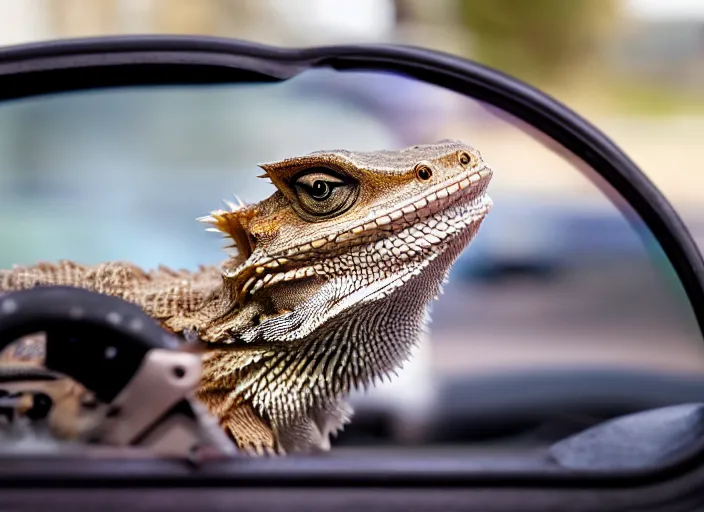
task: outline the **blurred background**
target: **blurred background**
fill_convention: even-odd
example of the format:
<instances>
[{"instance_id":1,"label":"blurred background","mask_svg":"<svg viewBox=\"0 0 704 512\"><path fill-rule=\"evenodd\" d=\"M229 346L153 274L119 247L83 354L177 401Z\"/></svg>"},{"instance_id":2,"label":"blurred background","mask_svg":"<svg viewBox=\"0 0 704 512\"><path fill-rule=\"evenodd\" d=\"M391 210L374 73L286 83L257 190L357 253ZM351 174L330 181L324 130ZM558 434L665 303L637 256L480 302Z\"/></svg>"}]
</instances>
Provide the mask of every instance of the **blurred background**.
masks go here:
<instances>
[{"instance_id":1,"label":"blurred background","mask_svg":"<svg viewBox=\"0 0 704 512\"><path fill-rule=\"evenodd\" d=\"M248 201L257 201L274 191L257 176L256 163L315 150L341 147L357 150L394 148L451 137L476 145L496 171L490 190L496 205L471 248L463 254L440 301L434 304L431 332L398 378L376 390L354 396L358 417L337 443L358 446L373 444L428 446L515 441L541 443L615 414L701 398L704 344L680 284L659 247L641 221L590 172L506 114L465 97L394 75L315 71L281 84L137 88L56 95L0 104L0 266L66 258L89 263L122 258L151 268L160 263L187 268L222 260L221 240L204 232L193 219L218 207L231 191ZM217 35L285 46L386 42L419 45L464 56L499 69L535 85L576 110L615 140L677 207L698 241L704 241L704 173L700 170L704 129L704 3L696 0L56 0L3 0L0 4L0 45L69 37L153 33Z\"/></svg>"}]
</instances>

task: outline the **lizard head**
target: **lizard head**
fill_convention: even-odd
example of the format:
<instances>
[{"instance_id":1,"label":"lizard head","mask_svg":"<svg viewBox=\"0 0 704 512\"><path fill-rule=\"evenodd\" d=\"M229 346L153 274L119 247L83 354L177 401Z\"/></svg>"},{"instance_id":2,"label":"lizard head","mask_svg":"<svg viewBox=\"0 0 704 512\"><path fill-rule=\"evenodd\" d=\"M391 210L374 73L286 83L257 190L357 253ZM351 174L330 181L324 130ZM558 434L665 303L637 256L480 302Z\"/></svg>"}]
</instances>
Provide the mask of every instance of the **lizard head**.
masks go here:
<instances>
[{"instance_id":1,"label":"lizard head","mask_svg":"<svg viewBox=\"0 0 704 512\"><path fill-rule=\"evenodd\" d=\"M262 366L264 372L277 366L280 378L299 379L302 388L287 385L288 393L306 394L309 382L335 382L334 388L318 392L327 396L339 394L393 370L406 358L422 329L428 303L436 296L453 262L473 237L492 204L485 191L493 173L475 148L457 141L445 140L435 144L414 146L397 151L354 152L341 150L322 151L261 165L277 190L272 196L257 204L212 212L205 220L234 241L240 255L224 266L224 276L238 305L201 333L203 339L234 348L260 350L262 360L273 361Z\"/></svg>"}]
</instances>

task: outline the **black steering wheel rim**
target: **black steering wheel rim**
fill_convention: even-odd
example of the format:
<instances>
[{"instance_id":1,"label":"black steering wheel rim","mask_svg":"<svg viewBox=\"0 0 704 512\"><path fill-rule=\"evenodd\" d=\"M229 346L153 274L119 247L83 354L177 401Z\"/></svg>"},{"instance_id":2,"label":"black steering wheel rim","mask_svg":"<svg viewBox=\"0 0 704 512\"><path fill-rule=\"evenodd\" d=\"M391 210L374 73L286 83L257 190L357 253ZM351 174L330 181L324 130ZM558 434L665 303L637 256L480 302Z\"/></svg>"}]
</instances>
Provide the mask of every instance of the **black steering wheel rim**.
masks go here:
<instances>
[{"instance_id":1,"label":"black steering wheel rim","mask_svg":"<svg viewBox=\"0 0 704 512\"><path fill-rule=\"evenodd\" d=\"M82 384L104 402L111 402L127 385L140 368L148 352L154 349L174 350L179 348L179 342L136 305L119 298L83 289L65 286L40 286L0 295L0 351L22 337L41 332L45 337L45 366L49 370L69 376Z\"/></svg>"}]
</instances>

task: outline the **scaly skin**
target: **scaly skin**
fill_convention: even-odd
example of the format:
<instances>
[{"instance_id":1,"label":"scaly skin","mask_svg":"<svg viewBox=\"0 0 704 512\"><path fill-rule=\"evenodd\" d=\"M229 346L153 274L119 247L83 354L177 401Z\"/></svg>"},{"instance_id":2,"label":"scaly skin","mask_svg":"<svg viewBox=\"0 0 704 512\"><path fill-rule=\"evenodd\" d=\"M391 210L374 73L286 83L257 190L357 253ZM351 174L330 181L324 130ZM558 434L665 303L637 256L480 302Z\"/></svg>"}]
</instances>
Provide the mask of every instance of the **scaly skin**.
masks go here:
<instances>
[{"instance_id":1,"label":"scaly skin","mask_svg":"<svg viewBox=\"0 0 704 512\"><path fill-rule=\"evenodd\" d=\"M202 268L195 273L165 269L146 272L128 263L118 262L88 267L69 262L22 267L0 272L0 292L23 289L40 284L63 284L91 289L136 303L167 329L205 342L203 378L197 394L234 437L240 447L258 451L297 452L329 448L329 436L347 422L351 411L342 401L351 389L368 385L398 368L407 359L425 324L427 305L437 294L452 264L476 233L492 204L485 191L493 173L475 149L455 140L392 151L362 152L322 151L261 166L278 190L270 197L255 205L230 205L230 211L218 210L201 219L231 240L238 253L219 268Z\"/></svg>"}]
</instances>

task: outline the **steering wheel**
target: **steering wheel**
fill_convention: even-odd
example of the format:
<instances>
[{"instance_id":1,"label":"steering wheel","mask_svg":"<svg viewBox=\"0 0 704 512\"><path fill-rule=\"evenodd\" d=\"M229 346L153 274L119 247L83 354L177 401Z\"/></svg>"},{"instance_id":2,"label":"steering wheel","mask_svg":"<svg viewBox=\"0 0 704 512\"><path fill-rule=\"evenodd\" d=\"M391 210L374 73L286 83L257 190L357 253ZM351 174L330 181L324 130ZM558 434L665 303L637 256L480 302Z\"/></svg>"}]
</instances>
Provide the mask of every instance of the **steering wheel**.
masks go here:
<instances>
[{"instance_id":1,"label":"steering wheel","mask_svg":"<svg viewBox=\"0 0 704 512\"><path fill-rule=\"evenodd\" d=\"M582 118L539 91L498 72L465 59L416 48L388 46L343 46L302 49L284 49L225 39L170 37L120 37L60 41L7 48L0 53L0 99L5 100L56 92L142 84L175 84L285 81L310 69L359 70L395 73L481 100L532 126L557 144L558 150L570 152L600 175L600 179L618 192L647 225L669 259L695 313L700 330L704 331L704 263L695 243L673 207L637 167L613 142ZM694 489L704 481L704 468L698 460L703 422L700 403L618 419L567 439L541 454L520 454L487 469L487 461L455 460L450 465L396 459L343 463L333 457L272 465L269 460L253 461L246 474L240 467L220 474L218 482L252 482L263 475L267 485L307 485L322 488L349 485L379 485L406 491L436 485L453 485L477 492L472 499L479 503L492 482L504 482L502 492L492 494L494 508L526 501L519 489L569 487L575 493L563 493L559 499L573 510L577 494L602 511L604 503L626 503L618 491L640 484L643 499L661 497L670 483ZM166 432L172 416L188 412L192 435L176 445L180 454L191 453L194 446L205 440L227 452L223 443L191 397L199 375L197 357L180 349L178 342L136 308L120 300L81 290L51 287L8 294L0 298L0 347L39 331L46 332L47 370L65 375L85 386L102 405L99 421L90 422L88 437L115 446L148 445L163 451L174 436L153 434ZM31 468L15 460L12 472L4 471L0 460L0 474L31 477ZM172 467L153 466L150 478L184 476ZM81 469L66 468L63 478L72 473L76 482L87 482L86 468L98 461L90 461ZM614 492L604 492L602 501L594 495L600 484ZM46 397L40 397L32 415L45 408ZM635 470L628 461L645 462L646 470ZM589 500L578 490L590 489ZM660 428L665 421L673 428Z\"/></svg>"},{"instance_id":2,"label":"steering wheel","mask_svg":"<svg viewBox=\"0 0 704 512\"><path fill-rule=\"evenodd\" d=\"M25 336L42 333L45 345L44 372L32 366L0 368L5 383L1 385L7 393L9 380L17 390L11 397L6 395L5 407L10 409L12 420L16 415L14 409L21 408L28 392L31 396L31 404L24 412L29 421L48 421L51 433L62 433L71 439L115 447L135 446L152 450L156 453L195 457L203 448L212 448L223 453L234 453L234 448L217 424L191 396L200 379L200 359L198 355L181 350L181 343L136 306L123 300L82 289L62 286L41 286L31 289L0 295L0 351ZM34 392L25 382L40 380L61 381L61 375L69 377L91 393L69 392L63 387L52 397L45 392L54 388L44 386L41 392ZM63 414L61 406L81 409Z\"/></svg>"}]
</instances>

